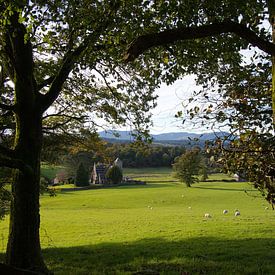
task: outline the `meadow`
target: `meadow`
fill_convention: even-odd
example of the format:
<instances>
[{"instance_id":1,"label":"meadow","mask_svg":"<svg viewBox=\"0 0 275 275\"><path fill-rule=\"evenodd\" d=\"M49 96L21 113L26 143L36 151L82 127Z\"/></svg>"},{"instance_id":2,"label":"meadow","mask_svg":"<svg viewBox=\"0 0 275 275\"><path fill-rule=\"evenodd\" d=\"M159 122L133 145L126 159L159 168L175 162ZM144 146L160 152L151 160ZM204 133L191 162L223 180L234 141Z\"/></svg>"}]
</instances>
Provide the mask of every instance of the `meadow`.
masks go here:
<instances>
[{"instance_id":1,"label":"meadow","mask_svg":"<svg viewBox=\"0 0 275 275\"><path fill-rule=\"evenodd\" d=\"M58 192L56 197L42 196L41 201L41 238L44 256L47 264L55 274L275 274L275 213L258 192L251 188L248 183L230 182L230 177L226 175L211 175L209 182L200 182L188 188L171 177L171 169L126 169L125 173L132 177L146 181L147 185L76 191ZM4 258L8 227L8 218L0 222L0 258ZM240 210L241 216L233 216L236 209ZM226 216L222 213L225 208L230 212ZM208 218L203 217L205 213L210 213L212 217Z\"/></svg>"}]
</instances>

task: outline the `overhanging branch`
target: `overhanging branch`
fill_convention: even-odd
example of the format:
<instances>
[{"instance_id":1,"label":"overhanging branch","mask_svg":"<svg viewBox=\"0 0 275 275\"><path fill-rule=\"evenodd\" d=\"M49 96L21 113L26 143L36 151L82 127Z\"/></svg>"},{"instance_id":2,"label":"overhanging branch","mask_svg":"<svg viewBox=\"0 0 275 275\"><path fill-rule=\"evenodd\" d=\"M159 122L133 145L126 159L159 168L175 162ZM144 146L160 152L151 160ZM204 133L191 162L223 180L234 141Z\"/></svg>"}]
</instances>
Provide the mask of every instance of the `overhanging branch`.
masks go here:
<instances>
[{"instance_id":1,"label":"overhanging branch","mask_svg":"<svg viewBox=\"0 0 275 275\"><path fill-rule=\"evenodd\" d=\"M14 159L3 157L0 156L0 167L6 167L16 169L18 169L22 172L26 174L31 175L33 174L33 171L31 167L25 164L22 160L16 159Z\"/></svg>"},{"instance_id":2,"label":"overhanging branch","mask_svg":"<svg viewBox=\"0 0 275 275\"><path fill-rule=\"evenodd\" d=\"M140 36L133 41L129 46L124 56L125 61L128 62L135 60L138 56L153 47L166 45L176 43L174 42L193 39L210 37L215 36L226 33L233 33L244 39L252 45L257 47L267 53L275 56L275 44L272 43L261 38L253 31L248 28L244 25L231 21L224 21L226 22L215 23L203 26L194 27L178 28L168 30L156 33L153 33Z\"/></svg>"}]
</instances>

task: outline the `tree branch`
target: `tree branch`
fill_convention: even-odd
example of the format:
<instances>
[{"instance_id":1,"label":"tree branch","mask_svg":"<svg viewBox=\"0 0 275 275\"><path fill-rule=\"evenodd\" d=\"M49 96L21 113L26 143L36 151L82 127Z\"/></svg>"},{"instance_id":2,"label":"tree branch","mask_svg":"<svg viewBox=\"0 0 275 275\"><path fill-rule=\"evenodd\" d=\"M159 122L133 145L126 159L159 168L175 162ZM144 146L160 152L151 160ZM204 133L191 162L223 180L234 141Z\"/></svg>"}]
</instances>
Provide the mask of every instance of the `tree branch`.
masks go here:
<instances>
[{"instance_id":1,"label":"tree branch","mask_svg":"<svg viewBox=\"0 0 275 275\"><path fill-rule=\"evenodd\" d=\"M37 85L38 90L40 90L46 86L51 84L53 82L54 78L54 76L52 76L48 78L43 80L42 82Z\"/></svg>"},{"instance_id":2,"label":"tree branch","mask_svg":"<svg viewBox=\"0 0 275 275\"><path fill-rule=\"evenodd\" d=\"M13 106L15 105L8 105L1 103L0 104L0 108L7 111L13 111L15 107Z\"/></svg>"},{"instance_id":3,"label":"tree branch","mask_svg":"<svg viewBox=\"0 0 275 275\"><path fill-rule=\"evenodd\" d=\"M0 156L0 167L6 167L15 169L19 169L22 172L29 175L33 175L33 171L31 167L25 164L22 160L16 159L14 159L3 157Z\"/></svg>"},{"instance_id":4,"label":"tree branch","mask_svg":"<svg viewBox=\"0 0 275 275\"><path fill-rule=\"evenodd\" d=\"M73 117L74 116L64 115L56 115L52 114L54 115L48 115L47 118L50 117L61 117L66 118L66 120L62 122L57 123L54 125L50 127L45 126L43 127L43 131L55 130L59 128L64 126L70 122L74 120L76 121L80 121L86 118L87 118L87 116Z\"/></svg>"},{"instance_id":5,"label":"tree branch","mask_svg":"<svg viewBox=\"0 0 275 275\"><path fill-rule=\"evenodd\" d=\"M148 34L137 37L129 46L124 56L124 60L127 62L133 61L141 54L153 47L166 45L174 43L178 41L182 41L191 39L204 38L208 37L215 36L226 33L233 33L244 39L254 46L255 46L267 53L275 56L275 44L274 44L259 37L256 33L245 26L241 24L231 21L224 21L226 22L215 23L208 25L195 27L177 28L155 33Z\"/></svg>"},{"instance_id":6,"label":"tree branch","mask_svg":"<svg viewBox=\"0 0 275 275\"><path fill-rule=\"evenodd\" d=\"M62 65L59 71L53 80L49 90L48 93L43 96L42 108L45 110L56 100L61 90L63 85L67 78L69 74L73 68L75 64L82 54L86 49L90 42L91 38L89 35L74 51L70 51L66 53L63 59Z\"/></svg>"},{"instance_id":7,"label":"tree branch","mask_svg":"<svg viewBox=\"0 0 275 275\"><path fill-rule=\"evenodd\" d=\"M115 1L114 3L111 1L109 12L103 19L102 23L98 22L98 28L94 29L92 33L85 37L78 47L73 50L69 47L70 50L66 53L63 59L62 65L59 71L53 80L48 93L43 96L42 105L42 110L44 111L56 100L60 93L63 85L69 75L75 64L83 54L90 45L95 42L99 35L106 31L109 24L112 23L113 18L112 14L118 10L119 6L119 1ZM98 51L102 49L103 46L95 45L93 47L93 51ZM69 44L73 43L73 41L69 41Z\"/></svg>"}]
</instances>

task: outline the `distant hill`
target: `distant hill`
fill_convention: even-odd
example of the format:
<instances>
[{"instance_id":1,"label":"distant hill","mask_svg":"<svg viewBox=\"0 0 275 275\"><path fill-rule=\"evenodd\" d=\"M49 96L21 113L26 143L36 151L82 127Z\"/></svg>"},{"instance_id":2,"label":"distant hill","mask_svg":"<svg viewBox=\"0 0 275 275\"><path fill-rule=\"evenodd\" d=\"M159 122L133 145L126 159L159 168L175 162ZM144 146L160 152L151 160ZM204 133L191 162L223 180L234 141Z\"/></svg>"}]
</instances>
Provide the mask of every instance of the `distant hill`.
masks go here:
<instances>
[{"instance_id":1,"label":"distant hill","mask_svg":"<svg viewBox=\"0 0 275 275\"><path fill-rule=\"evenodd\" d=\"M211 140L215 140L218 137L222 137L226 135L228 135L229 134L225 132L211 133L206 133L200 134L184 132L171 132L169 133L165 133L156 135L152 135L153 141L156 143L178 143L176 144L186 143L186 141L194 140L198 139L201 141ZM111 142L128 142L133 140L134 139L131 135L129 131L114 131L118 135L114 135L111 131L101 131L103 132L99 132L100 137L107 140Z\"/></svg>"}]
</instances>

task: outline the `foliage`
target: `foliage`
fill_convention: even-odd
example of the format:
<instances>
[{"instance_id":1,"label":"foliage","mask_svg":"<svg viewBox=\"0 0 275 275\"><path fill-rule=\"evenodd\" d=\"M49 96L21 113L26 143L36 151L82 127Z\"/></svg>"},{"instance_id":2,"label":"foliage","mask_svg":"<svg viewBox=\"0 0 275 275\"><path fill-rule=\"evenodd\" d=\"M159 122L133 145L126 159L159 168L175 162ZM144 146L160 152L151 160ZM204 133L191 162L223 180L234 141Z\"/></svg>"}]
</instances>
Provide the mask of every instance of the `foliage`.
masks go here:
<instances>
[{"instance_id":1,"label":"foliage","mask_svg":"<svg viewBox=\"0 0 275 275\"><path fill-rule=\"evenodd\" d=\"M174 158L180 155L185 151L185 147L181 146L161 146L153 144L141 147L136 147L131 144L109 144L106 152L109 157L109 159L117 157L123 162L123 166L126 167L171 167L173 162Z\"/></svg>"},{"instance_id":2,"label":"foliage","mask_svg":"<svg viewBox=\"0 0 275 275\"><path fill-rule=\"evenodd\" d=\"M176 178L185 183L187 187L191 187L192 184L199 181L197 177L197 176L201 170L203 165L201 153L199 149L195 148L196 149L186 151L184 154L176 158L174 163L173 166L174 174L175 178Z\"/></svg>"},{"instance_id":3,"label":"foliage","mask_svg":"<svg viewBox=\"0 0 275 275\"><path fill-rule=\"evenodd\" d=\"M153 90L161 82L150 75L150 71L141 64L135 67L122 64L122 51L128 38L132 40L133 26L141 26L132 20L134 17L131 11L140 12L144 9L149 10L148 3L137 1L130 3L122 1L77 1L73 0L51 1L0 1L0 115L6 118L1 120L0 130L5 129L4 135L11 135L11 146L0 145L0 165L16 169L13 186L13 194L11 218L10 243L7 247L7 264L44 273L48 272L40 253L39 234L40 219L39 212L40 159L43 135L68 133L79 134L80 128L87 127L93 130L103 124L126 124L130 122L132 127L147 137L150 120L150 109L155 106ZM29 212L29 203L34 204ZM21 186L28 186L29 192ZM150 23L150 17L145 20Z\"/></svg>"},{"instance_id":4,"label":"foliage","mask_svg":"<svg viewBox=\"0 0 275 275\"><path fill-rule=\"evenodd\" d=\"M81 162L78 167L77 172L76 170L75 181L75 185L81 187L90 185L89 184L90 177L89 173L89 170L85 168L84 164Z\"/></svg>"},{"instance_id":5,"label":"foliage","mask_svg":"<svg viewBox=\"0 0 275 275\"><path fill-rule=\"evenodd\" d=\"M224 68L233 68L241 62L239 50L247 47L247 42L231 34L187 41L184 45L177 43L172 47L168 46L144 54L143 59L131 64L121 64L121 54L126 44L141 34L173 29L175 27L197 27L207 24L216 24L229 18L243 30L244 26L257 36L253 41L264 42L261 38L268 39L269 35L261 24L261 19L266 19L266 12L268 1L253 0L245 2L227 0L213 1L189 1L185 3L176 0L170 1L88 1L63 0L59 1L0 1L0 37L1 95L0 102L1 114L10 118L1 122L1 128L15 123L14 147L0 146L0 165L17 169L17 182L13 186L14 195L13 204L18 210L11 213L11 240L7 255L8 262L13 263L20 267L34 269L43 273L47 272L40 252L39 237L39 203L38 198L40 173L39 166L42 138L42 119L45 133L78 132L75 128L89 126L93 129L97 126L96 117L109 123L126 124L130 118L133 127L146 135L148 131L151 107L155 106L153 90L163 81L170 83L187 73L198 73L198 83L202 84L211 79ZM24 211L31 201L34 206L31 212ZM32 192L23 192L21 186L26 184ZM14 242L12 238L19 240L21 236L21 241ZM198 34L195 29L191 34ZM151 56L155 58L153 62ZM28 245L23 244L28 241Z\"/></svg>"},{"instance_id":6,"label":"foliage","mask_svg":"<svg viewBox=\"0 0 275 275\"><path fill-rule=\"evenodd\" d=\"M202 123L212 129L214 123L212 119L219 122L218 126L228 126L232 134L223 142L216 142L215 148L218 155L217 159L231 171L245 170L248 179L253 182L255 186L262 191L266 199L271 203L275 203L274 185L274 164L274 145L275 107L275 69L271 70L271 61L274 65L275 48L268 27L269 23L274 30L275 6L273 1L250 1L242 4L238 1L221 0L223 1L196 1L185 5L192 10L189 16L175 16L174 27L164 20L164 29L161 23L156 31L145 32L130 44L125 57L130 62L142 54L141 58L157 61L156 55L166 54L163 71L162 79L168 83L172 82L187 73L195 73L197 84L201 85L201 91L189 99L189 105L187 109L178 113L177 116L182 118L184 122L188 116L192 119L199 117L203 119ZM175 8L177 1L172 1L165 12L169 15L169 8ZM204 105L197 104L200 95L204 98ZM257 47L263 51L252 49L252 45ZM183 10L177 9L176 14L180 14Z\"/></svg>"},{"instance_id":7,"label":"foliage","mask_svg":"<svg viewBox=\"0 0 275 275\"><path fill-rule=\"evenodd\" d=\"M270 93L271 77L271 65L264 55L255 53L248 64L243 64L238 68L236 67L234 71L228 70L218 75L219 81L219 93L209 85L207 94L203 91L196 95L196 99L208 107L196 113L193 119L203 119L203 125L207 121L214 124L217 122L221 125L226 125L232 134L216 141L212 146L209 144L207 151L215 155L219 163L223 165L225 171L233 173L238 173L246 175L247 180L253 182L254 186L260 190L265 198L272 204L275 202L274 178L272 175L275 163L274 133L272 123L272 110Z\"/></svg>"},{"instance_id":8,"label":"foliage","mask_svg":"<svg viewBox=\"0 0 275 275\"><path fill-rule=\"evenodd\" d=\"M106 173L106 177L110 182L112 184L120 184L122 181L123 177L122 170L117 165L113 165L110 167L109 168Z\"/></svg>"}]
</instances>

